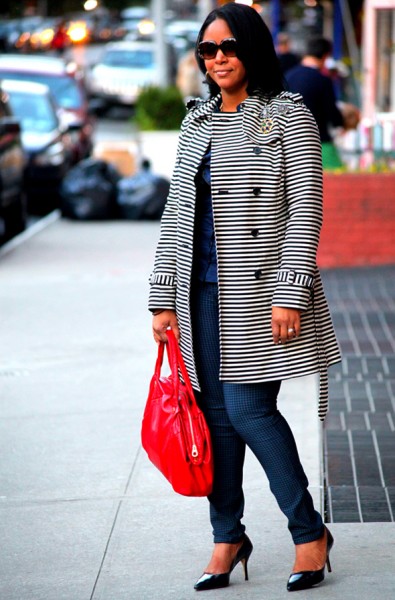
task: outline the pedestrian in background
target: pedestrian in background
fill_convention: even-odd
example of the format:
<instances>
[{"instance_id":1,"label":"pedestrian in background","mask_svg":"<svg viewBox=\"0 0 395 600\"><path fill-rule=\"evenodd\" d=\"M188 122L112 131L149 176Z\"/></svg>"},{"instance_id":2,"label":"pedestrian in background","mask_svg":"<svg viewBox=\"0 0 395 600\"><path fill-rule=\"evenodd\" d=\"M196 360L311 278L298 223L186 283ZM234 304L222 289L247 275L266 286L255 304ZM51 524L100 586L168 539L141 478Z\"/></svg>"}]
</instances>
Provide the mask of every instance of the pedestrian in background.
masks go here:
<instances>
[{"instance_id":1,"label":"pedestrian in background","mask_svg":"<svg viewBox=\"0 0 395 600\"><path fill-rule=\"evenodd\" d=\"M154 340L167 342L166 330L171 327L179 341L192 384L210 429L214 455L214 489L208 500L215 544L210 561L194 587L199 591L228 586L232 569L241 561L248 579L247 564L253 548L242 520L245 505L242 484L246 444L250 447L267 474L272 492L286 517L297 554L287 585L289 591L309 588L323 580L333 540L313 502L290 427L276 406L282 379L321 372L320 417L324 418L327 406L327 366L341 359L315 260L322 217L322 172L320 139L315 121L301 99L283 90L282 75L269 30L255 10L239 3L229 3L210 12L198 35L196 56L201 71L206 74L210 93L209 100L192 102L182 125L174 174L162 222L151 283L149 307L153 314Z\"/></svg>"},{"instance_id":2,"label":"pedestrian in background","mask_svg":"<svg viewBox=\"0 0 395 600\"><path fill-rule=\"evenodd\" d=\"M66 47L68 39L67 26L66 22L63 20L61 20L56 28L51 44L51 47L57 54L62 55Z\"/></svg>"},{"instance_id":3,"label":"pedestrian in background","mask_svg":"<svg viewBox=\"0 0 395 600\"><path fill-rule=\"evenodd\" d=\"M337 105L332 79L323 73L326 60L332 55L332 43L325 38L315 37L307 40L306 51L300 64L287 71L285 75L288 89L292 92L301 94L304 102L312 113L317 123L322 144L323 164L324 169L335 169L342 166L342 162L333 141L330 129L345 126L343 116Z\"/></svg>"},{"instance_id":4,"label":"pedestrian in background","mask_svg":"<svg viewBox=\"0 0 395 600\"><path fill-rule=\"evenodd\" d=\"M280 32L277 36L276 47L276 51L278 59L280 63L281 68L284 73L300 63L300 56L291 50L291 44L289 36L284 32Z\"/></svg>"},{"instance_id":5,"label":"pedestrian in background","mask_svg":"<svg viewBox=\"0 0 395 600\"><path fill-rule=\"evenodd\" d=\"M179 61L177 71L176 84L182 95L185 101L187 101L192 98L201 95L201 74L197 64L194 49L190 49Z\"/></svg>"}]
</instances>

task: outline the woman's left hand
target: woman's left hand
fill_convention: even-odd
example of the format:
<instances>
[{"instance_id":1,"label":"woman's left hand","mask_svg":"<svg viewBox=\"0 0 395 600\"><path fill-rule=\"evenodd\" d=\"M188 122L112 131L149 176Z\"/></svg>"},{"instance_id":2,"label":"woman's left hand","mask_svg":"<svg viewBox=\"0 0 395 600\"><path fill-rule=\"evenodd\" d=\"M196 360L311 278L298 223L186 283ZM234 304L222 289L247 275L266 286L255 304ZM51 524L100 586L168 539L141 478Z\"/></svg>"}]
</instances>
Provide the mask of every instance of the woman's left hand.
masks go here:
<instances>
[{"instance_id":1,"label":"woman's left hand","mask_svg":"<svg viewBox=\"0 0 395 600\"><path fill-rule=\"evenodd\" d=\"M285 343L300 335L300 311L296 309L278 307L273 305L272 310L272 322L271 320L272 328L273 340L275 344Z\"/></svg>"}]
</instances>

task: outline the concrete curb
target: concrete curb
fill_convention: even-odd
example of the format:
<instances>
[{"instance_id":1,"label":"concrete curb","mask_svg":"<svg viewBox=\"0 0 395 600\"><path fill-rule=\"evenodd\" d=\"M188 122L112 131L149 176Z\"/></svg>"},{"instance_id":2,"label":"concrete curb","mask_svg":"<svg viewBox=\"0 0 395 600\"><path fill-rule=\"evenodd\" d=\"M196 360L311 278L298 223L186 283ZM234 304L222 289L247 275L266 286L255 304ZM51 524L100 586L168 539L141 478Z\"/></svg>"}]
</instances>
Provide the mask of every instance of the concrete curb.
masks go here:
<instances>
[{"instance_id":1,"label":"concrete curb","mask_svg":"<svg viewBox=\"0 0 395 600\"><path fill-rule=\"evenodd\" d=\"M0 258L4 256L49 226L61 218L61 214L60 210L56 209L47 215L30 226L24 231L13 238L8 242L3 245L0 249Z\"/></svg>"}]
</instances>

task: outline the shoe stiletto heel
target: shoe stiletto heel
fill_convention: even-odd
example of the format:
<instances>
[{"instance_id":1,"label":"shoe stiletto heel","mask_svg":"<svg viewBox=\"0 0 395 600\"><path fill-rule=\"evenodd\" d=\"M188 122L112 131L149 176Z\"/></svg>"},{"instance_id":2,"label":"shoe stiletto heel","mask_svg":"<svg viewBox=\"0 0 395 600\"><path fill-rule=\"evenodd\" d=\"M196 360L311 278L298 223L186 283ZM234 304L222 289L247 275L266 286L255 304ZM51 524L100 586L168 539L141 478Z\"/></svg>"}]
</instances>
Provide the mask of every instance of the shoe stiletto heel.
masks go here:
<instances>
[{"instance_id":1,"label":"shoe stiletto heel","mask_svg":"<svg viewBox=\"0 0 395 600\"><path fill-rule=\"evenodd\" d=\"M245 580L248 580L248 561L253 549L253 545L247 535L244 534L243 541L234 559L228 572L217 574L205 573L200 577L194 586L195 591L201 591L221 588L229 586L230 581L230 574L240 561L243 565Z\"/></svg>"},{"instance_id":2,"label":"shoe stiletto heel","mask_svg":"<svg viewBox=\"0 0 395 600\"><path fill-rule=\"evenodd\" d=\"M287 587L287 591L299 591L304 589L308 589L322 582L325 577L325 564L327 567L328 572L332 572L329 555L330 552L334 543L334 539L329 530L325 526L326 541L326 555L324 565L321 569L312 571L303 571L291 574L288 580Z\"/></svg>"},{"instance_id":3,"label":"shoe stiletto heel","mask_svg":"<svg viewBox=\"0 0 395 600\"><path fill-rule=\"evenodd\" d=\"M242 559L241 562L243 566L244 572L245 580L246 582L249 578L248 577L248 560L249 556L247 557Z\"/></svg>"},{"instance_id":4,"label":"shoe stiletto heel","mask_svg":"<svg viewBox=\"0 0 395 600\"><path fill-rule=\"evenodd\" d=\"M328 551L327 559L326 557L326 563L328 572L332 572L331 564L330 561L329 556L329 552L330 548Z\"/></svg>"}]
</instances>

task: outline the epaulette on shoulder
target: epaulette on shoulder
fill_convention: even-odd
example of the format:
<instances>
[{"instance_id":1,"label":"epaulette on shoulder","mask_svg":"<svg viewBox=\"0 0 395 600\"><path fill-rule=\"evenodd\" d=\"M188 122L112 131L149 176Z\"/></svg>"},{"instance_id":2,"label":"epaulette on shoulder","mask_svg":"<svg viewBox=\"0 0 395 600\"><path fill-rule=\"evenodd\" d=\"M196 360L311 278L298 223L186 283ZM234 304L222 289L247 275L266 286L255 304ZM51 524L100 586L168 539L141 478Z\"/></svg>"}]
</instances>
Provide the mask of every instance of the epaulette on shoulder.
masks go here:
<instances>
[{"instance_id":1,"label":"epaulette on shoulder","mask_svg":"<svg viewBox=\"0 0 395 600\"><path fill-rule=\"evenodd\" d=\"M189 100L188 100L186 104L186 107L188 111L198 107L200 105L204 102L204 100L200 98L193 98Z\"/></svg>"},{"instance_id":2,"label":"epaulette on shoulder","mask_svg":"<svg viewBox=\"0 0 395 600\"><path fill-rule=\"evenodd\" d=\"M303 103L303 98L301 94L287 91L282 91L278 96L274 98L274 100L278 100L287 101L293 104L298 104Z\"/></svg>"}]
</instances>

